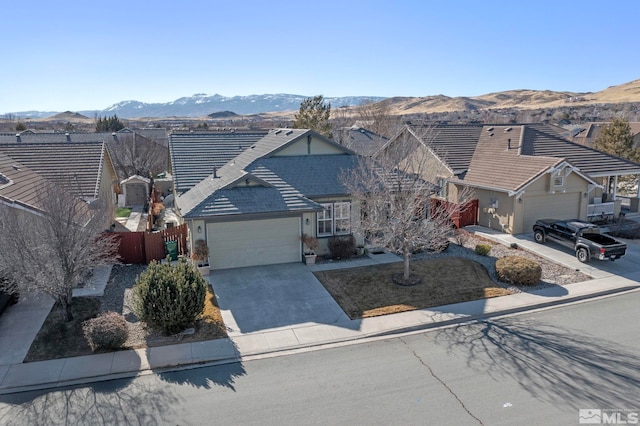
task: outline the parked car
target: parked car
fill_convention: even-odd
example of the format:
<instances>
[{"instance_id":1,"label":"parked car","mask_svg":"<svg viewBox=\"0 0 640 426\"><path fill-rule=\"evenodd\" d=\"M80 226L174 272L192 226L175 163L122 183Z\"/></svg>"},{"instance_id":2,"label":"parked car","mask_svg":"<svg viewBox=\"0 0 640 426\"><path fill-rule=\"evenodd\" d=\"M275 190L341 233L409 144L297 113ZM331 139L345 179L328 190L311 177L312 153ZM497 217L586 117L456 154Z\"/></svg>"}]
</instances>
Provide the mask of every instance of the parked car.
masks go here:
<instances>
[{"instance_id":1,"label":"parked car","mask_svg":"<svg viewBox=\"0 0 640 426\"><path fill-rule=\"evenodd\" d=\"M575 219L569 220L545 219L541 219L536 221L533 227L535 241L539 243L545 243L548 239L573 249L578 260L583 263L588 263L592 257L601 260L608 259L613 261L623 256L626 252L626 244L617 240L611 236L601 233L600 228L595 224Z\"/></svg>"}]
</instances>

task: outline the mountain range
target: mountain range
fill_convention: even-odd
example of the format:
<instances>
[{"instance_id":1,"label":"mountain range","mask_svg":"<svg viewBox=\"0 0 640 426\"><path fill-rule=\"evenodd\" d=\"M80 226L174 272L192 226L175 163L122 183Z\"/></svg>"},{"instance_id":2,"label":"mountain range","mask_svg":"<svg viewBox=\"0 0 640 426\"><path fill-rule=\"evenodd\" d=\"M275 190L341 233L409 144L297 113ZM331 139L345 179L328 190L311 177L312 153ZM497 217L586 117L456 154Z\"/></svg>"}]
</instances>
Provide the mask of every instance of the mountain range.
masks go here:
<instances>
[{"instance_id":1,"label":"mountain range","mask_svg":"<svg viewBox=\"0 0 640 426\"><path fill-rule=\"evenodd\" d=\"M227 97L220 95L194 94L193 96L183 97L167 103L147 103L134 100L122 101L101 110L76 111L87 117L116 115L122 118L165 117L202 117L216 112L231 111L237 114L246 115L270 112L292 111L298 109L307 96L288 94L271 94ZM350 97L325 97L325 102L329 102L333 108L358 105L364 102L377 102L384 99L383 97L369 96L352 96ZM58 112L25 111L14 113L17 117L26 118L44 118L57 114Z\"/></svg>"},{"instance_id":2,"label":"mountain range","mask_svg":"<svg viewBox=\"0 0 640 426\"><path fill-rule=\"evenodd\" d=\"M511 90L470 97L452 97L441 95L418 97L395 97L387 98L372 96L326 97L325 101L331 103L332 108L351 107L367 102L379 102L387 109L388 113L396 115L495 109L529 109L552 108L598 104L640 103L640 79L610 87L597 92L577 92L541 90ZM87 117L117 115L122 118L163 117L201 117L220 112L231 112L242 115L247 115L274 112L297 111L305 96L290 94L271 94L227 97L220 95L197 94L187 97L183 97L167 103L146 103L133 100L120 102L101 110L76 111ZM26 111L14 113L18 118L44 118L57 114L57 112Z\"/></svg>"}]
</instances>

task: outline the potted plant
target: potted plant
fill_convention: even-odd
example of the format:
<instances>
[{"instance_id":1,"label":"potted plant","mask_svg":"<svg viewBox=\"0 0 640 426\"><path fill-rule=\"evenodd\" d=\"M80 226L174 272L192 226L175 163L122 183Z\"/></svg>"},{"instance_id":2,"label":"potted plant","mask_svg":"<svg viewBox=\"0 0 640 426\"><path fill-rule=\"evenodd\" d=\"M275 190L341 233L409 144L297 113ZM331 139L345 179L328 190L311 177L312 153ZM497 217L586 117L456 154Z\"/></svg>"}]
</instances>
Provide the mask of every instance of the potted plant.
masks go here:
<instances>
[{"instance_id":1,"label":"potted plant","mask_svg":"<svg viewBox=\"0 0 640 426\"><path fill-rule=\"evenodd\" d=\"M206 241L202 239L195 240L192 256L192 258L196 264L196 265L203 276L209 275L210 269L209 263L208 259L209 253L208 247Z\"/></svg>"},{"instance_id":2,"label":"potted plant","mask_svg":"<svg viewBox=\"0 0 640 426\"><path fill-rule=\"evenodd\" d=\"M303 243L305 247L304 254L305 258L305 262L307 265L311 265L315 264L317 255L316 251L319 246L319 242L317 238L306 234L303 234L300 238Z\"/></svg>"}]
</instances>

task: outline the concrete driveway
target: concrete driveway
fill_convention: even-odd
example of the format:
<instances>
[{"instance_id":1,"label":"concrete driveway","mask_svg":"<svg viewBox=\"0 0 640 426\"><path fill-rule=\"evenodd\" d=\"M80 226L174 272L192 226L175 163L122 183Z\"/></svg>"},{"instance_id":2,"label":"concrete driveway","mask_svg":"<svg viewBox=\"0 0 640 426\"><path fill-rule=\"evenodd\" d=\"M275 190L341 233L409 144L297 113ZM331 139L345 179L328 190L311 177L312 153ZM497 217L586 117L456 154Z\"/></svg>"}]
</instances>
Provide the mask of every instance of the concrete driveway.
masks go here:
<instances>
[{"instance_id":1,"label":"concrete driveway","mask_svg":"<svg viewBox=\"0 0 640 426\"><path fill-rule=\"evenodd\" d=\"M215 292L224 321L231 336L287 327L320 324L333 324L349 322L349 318L305 265L301 263L272 265L212 271L208 278Z\"/></svg>"},{"instance_id":2,"label":"concrete driveway","mask_svg":"<svg viewBox=\"0 0 640 426\"><path fill-rule=\"evenodd\" d=\"M506 234L480 227L472 227L473 232L506 244L516 243L520 246L537 254L573 269L579 270L594 278L605 278L614 275L637 281L640 281L640 240L623 240L627 245L627 252L622 258L613 262L608 260L602 261L593 259L585 265L576 259L574 251L557 243L549 241L544 244L536 243L533 238L533 233L514 235Z\"/></svg>"}]
</instances>

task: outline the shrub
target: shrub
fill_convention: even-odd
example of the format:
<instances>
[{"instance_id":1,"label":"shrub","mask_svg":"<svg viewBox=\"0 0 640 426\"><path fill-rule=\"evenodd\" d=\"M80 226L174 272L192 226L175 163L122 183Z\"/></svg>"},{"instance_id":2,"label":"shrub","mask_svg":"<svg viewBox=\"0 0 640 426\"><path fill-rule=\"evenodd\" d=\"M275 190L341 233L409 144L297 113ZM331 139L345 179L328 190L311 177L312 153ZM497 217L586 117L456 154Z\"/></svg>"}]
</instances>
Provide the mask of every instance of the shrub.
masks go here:
<instances>
[{"instance_id":1,"label":"shrub","mask_svg":"<svg viewBox=\"0 0 640 426\"><path fill-rule=\"evenodd\" d=\"M351 235L347 236L334 236L329 238L328 242L328 246L331 258L336 259L347 259L352 257L355 253L355 238Z\"/></svg>"},{"instance_id":2,"label":"shrub","mask_svg":"<svg viewBox=\"0 0 640 426\"><path fill-rule=\"evenodd\" d=\"M541 266L536 261L519 256L508 256L497 260L495 265L497 277L501 281L511 283L517 285L535 285L541 280L542 272Z\"/></svg>"},{"instance_id":3,"label":"shrub","mask_svg":"<svg viewBox=\"0 0 640 426\"><path fill-rule=\"evenodd\" d=\"M475 247L475 253L482 256L487 256L489 253L491 249L491 245L487 244L477 244Z\"/></svg>"},{"instance_id":4,"label":"shrub","mask_svg":"<svg viewBox=\"0 0 640 426\"><path fill-rule=\"evenodd\" d=\"M187 328L193 324L203 311L207 284L202 276L195 267L182 259L176 264L151 262L146 271L139 275L133 288L133 309L139 319L151 327L158 329L168 335L177 333Z\"/></svg>"},{"instance_id":5,"label":"shrub","mask_svg":"<svg viewBox=\"0 0 640 426\"><path fill-rule=\"evenodd\" d=\"M91 349L95 351L99 349L116 349L121 347L126 341L128 337L128 326L126 320L122 315L115 312L104 312L97 317L87 320L82 323L82 329Z\"/></svg>"}]
</instances>

